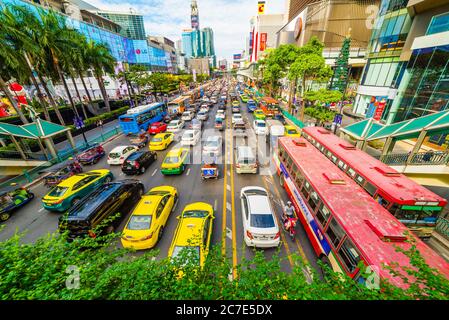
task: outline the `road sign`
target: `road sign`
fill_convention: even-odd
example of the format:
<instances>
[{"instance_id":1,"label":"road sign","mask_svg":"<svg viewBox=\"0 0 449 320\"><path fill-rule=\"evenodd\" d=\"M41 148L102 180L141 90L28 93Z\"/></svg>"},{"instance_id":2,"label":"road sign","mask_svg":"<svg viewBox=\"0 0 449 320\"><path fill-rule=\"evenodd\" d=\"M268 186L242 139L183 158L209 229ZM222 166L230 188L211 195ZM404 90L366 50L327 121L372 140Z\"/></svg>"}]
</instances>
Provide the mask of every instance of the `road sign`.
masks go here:
<instances>
[{"instance_id":1,"label":"road sign","mask_svg":"<svg viewBox=\"0 0 449 320\"><path fill-rule=\"evenodd\" d=\"M77 130L78 129L79 129L84 127L84 123L82 118L80 117L75 116L74 120L74 124Z\"/></svg>"},{"instance_id":2,"label":"road sign","mask_svg":"<svg viewBox=\"0 0 449 320\"><path fill-rule=\"evenodd\" d=\"M335 123L341 125L342 123L342 114L336 114L334 118L333 123Z\"/></svg>"}]
</instances>

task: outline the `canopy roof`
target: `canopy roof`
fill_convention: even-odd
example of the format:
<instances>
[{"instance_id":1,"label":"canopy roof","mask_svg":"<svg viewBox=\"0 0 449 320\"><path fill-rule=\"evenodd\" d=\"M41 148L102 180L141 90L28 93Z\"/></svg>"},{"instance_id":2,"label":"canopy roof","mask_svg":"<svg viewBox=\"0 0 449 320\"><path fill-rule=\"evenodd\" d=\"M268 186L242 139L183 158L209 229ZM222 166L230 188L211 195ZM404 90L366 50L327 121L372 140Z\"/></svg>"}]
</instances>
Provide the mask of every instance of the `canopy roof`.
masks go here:
<instances>
[{"instance_id":1,"label":"canopy roof","mask_svg":"<svg viewBox=\"0 0 449 320\"><path fill-rule=\"evenodd\" d=\"M43 120L39 119L38 122L35 122L24 125L17 126L12 124L4 123L0 122L0 135L14 136L15 137L34 139L51 137L58 134L69 130L69 128L64 126Z\"/></svg>"},{"instance_id":2,"label":"canopy roof","mask_svg":"<svg viewBox=\"0 0 449 320\"><path fill-rule=\"evenodd\" d=\"M436 133L449 130L449 111L448 110L434 113L428 115L387 125L382 125L371 118L347 126L341 129L342 131L358 140L365 140L369 141L391 137L398 139L404 139L417 138L422 131L426 131L430 133Z\"/></svg>"}]
</instances>

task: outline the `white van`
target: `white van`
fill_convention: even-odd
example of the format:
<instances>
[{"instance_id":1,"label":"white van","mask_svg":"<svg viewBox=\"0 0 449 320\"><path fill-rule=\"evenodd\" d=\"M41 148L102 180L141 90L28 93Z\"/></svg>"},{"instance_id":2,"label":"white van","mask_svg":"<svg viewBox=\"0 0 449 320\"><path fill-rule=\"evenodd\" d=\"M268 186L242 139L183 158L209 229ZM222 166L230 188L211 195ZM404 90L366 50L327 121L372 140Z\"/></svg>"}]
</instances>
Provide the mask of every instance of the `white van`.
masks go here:
<instances>
[{"instance_id":1,"label":"white van","mask_svg":"<svg viewBox=\"0 0 449 320\"><path fill-rule=\"evenodd\" d=\"M235 155L235 165L236 171L238 174L245 173L249 173L256 174L258 166L256 157L253 152L250 146L238 146Z\"/></svg>"}]
</instances>

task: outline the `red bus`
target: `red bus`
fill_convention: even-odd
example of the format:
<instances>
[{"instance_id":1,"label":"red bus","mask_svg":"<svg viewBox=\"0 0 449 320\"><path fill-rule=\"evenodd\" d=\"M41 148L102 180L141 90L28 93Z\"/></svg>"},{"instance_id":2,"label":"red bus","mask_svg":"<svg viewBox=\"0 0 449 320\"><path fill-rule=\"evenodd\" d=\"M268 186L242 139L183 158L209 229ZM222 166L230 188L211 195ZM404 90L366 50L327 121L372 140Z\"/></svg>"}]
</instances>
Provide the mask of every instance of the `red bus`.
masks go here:
<instances>
[{"instance_id":1,"label":"red bus","mask_svg":"<svg viewBox=\"0 0 449 320\"><path fill-rule=\"evenodd\" d=\"M264 113L267 118L269 117L273 117L280 112L278 101L271 97L264 97L260 102L260 107Z\"/></svg>"},{"instance_id":2,"label":"red bus","mask_svg":"<svg viewBox=\"0 0 449 320\"><path fill-rule=\"evenodd\" d=\"M358 267L360 260L380 277L387 279L394 285L401 287L406 286L399 277L393 275L383 266L397 264L402 267L410 267L409 257L395 250L397 246L407 251L411 246L404 234L409 230L362 189L359 185L333 165L331 161L324 156L309 142L303 138L280 137L278 141L278 152L274 156L281 184L285 189L295 208L317 256L335 271L344 273L353 279L362 283L366 282ZM449 278L449 264L419 239L410 234L416 241L416 246L428 265L440 271L445 277ZM407 277L404 271L397 270Z\"/></svg>"},{"instance_id":3,"label":"red bus","mask_svg":"<svg viewBox=\"0 0 449 320\"><path fill-rule=\"evenodd\" d=\"M364 188L366 192L376 200L392 214L420 237L427 240L434 229L438 215L447 203L445 199L437 195L385 164L328 131L319 127L307 127L303 129L303 136L307 139L352 179Z\"/></svg>"}]
</instances>

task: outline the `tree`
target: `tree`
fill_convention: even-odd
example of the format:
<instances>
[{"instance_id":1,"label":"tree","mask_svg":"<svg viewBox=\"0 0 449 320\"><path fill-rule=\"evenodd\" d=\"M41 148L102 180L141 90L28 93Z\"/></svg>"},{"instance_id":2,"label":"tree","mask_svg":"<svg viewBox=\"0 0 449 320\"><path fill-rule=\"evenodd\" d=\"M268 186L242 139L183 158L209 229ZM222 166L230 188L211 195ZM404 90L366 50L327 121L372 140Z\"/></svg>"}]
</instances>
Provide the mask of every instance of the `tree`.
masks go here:
<instances>
[{"instance_id":1,"label":"tree","mask_svg":"<svg viewBox=\"0 0 449 320\"><path fill-rule=\"evenodd\" d=\"M344 95L346 90L349 74L349 53L351 41L350 35L344 40L338 57L336 61L336 65L333 77L331 82L330 89L340 91Z\"/></svg>"},{"instance_id":2,"label":"tree","mask_svg":"<svg viewBox=\"0 0 449 320\"><path fill-rule=\"evenodd\" d=\"M89 40L86 46L86 60L87 65L93 69L95 77L99 85L101 93L103 97L107 111L109 112L110 110L109 98L106 91L104 82L103 77L105 73L113 74L114 72L115 60L108 49L106 45L102 43L97 43L91 40Z\"/></svg>"},{"instance_id":3,"label":"tree","mask_svg":"<svg viewBox=\"0 0 449 320\"><path fill-rule=\"evenodd\" d=\"M423 300L447 300L449 296L449 281L426 264L414 246L403 252L410 260L415 269L405 270L412 280L408 289L400 289L395 287L386 280L381 279L378 290L372 289L345 276L336 273L322 266L326 271L326 275L323 279L299 257L294 253L289 257L295 262L291 272L286 272L282 266L285 258L281 258L277 252L268 258L261 252L256 250L252 259L243 258L237 267L238 277L231 281L228 276L233 264L221 254L221 245L212 246L203 268L199 269L195 264L195 260L188 250L183 250L178 259L151 259L158 256L160 250L151 250L139 255L130 254L130 251L117 247L118 235L101 236L96 239L86 238L67 243L63 235L50 235L40 239L33 243L24 243L22 234L18 234L0 243L0 300L91 300L95 299L126 300L160 300L164 299L177 300L203 299L208 300L262 300L266 299L285 300ZM309 282L303 271L306 267L310 268L313 281ZM384 267L394 274L402 269L395 266ZM368 274L361 263L361 278L368 278ZM179 268L183 269L183 276L179 277Z\"/></svg>"},{"instance_id":4,"label":"tree","mask_svg":"<svg viewBox=\"0 0 449 320\"><path fill-rule=\"evenodd\" d=\"M304 100L311 101L312 103L316 103L316 102L328 104L337 102L341 100L343 95L340 91L323 89L319 89L318 91L307 91L304 95Z\"/></svg>"},{"instance_id":5,"label":"tree","mask_svg":"<svg viewBox=\"0 0 449 320\"><path fill-rule=\"evenodd\" d=\"M329 78L332 74L331 68L325 64L325 60L322 55L323 45L316 37L312 37L304 47L300 48L300 52L295 61L291 64L288 75L289 79L294 79L294 83L300 78L302 82L301 89L301 96L304 97L307 81L318 80L323 80ZM301 109L300 120L304 121L304 103Z\"/></svg>"}]
</instances>

